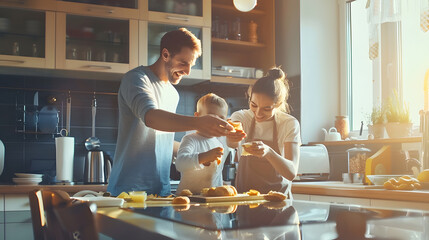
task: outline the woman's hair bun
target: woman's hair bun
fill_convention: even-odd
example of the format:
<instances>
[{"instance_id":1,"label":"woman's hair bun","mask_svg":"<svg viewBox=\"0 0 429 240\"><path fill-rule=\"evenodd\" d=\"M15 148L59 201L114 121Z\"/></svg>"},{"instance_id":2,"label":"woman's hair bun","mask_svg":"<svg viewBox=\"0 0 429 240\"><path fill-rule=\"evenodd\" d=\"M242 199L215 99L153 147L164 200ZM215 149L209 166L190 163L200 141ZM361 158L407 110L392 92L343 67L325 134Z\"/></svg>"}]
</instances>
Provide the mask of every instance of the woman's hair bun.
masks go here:
<instances>
[{"instance_id":1,"label":"woman's hair bun","mask_svg":"<svg viewBox=\"0 0 429 240\"><path fill-rule=\"evenodd\" d=\"M276 67L277 68L273 68L269 70L267 76L268 74L268 77L274 80L278 79L282 79L282 81L285 77L285 74L281 69Z\"/></svg>"}]
</instances>

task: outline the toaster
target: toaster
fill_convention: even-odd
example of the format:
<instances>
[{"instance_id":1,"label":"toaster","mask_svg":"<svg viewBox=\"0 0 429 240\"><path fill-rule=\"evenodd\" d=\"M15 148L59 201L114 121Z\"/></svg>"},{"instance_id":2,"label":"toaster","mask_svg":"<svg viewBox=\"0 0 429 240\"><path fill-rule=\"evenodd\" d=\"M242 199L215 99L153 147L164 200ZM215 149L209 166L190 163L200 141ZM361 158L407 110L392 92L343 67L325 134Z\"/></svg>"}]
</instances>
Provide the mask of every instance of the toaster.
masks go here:
<instances>
[{"instance_id":1,"label":"toaster","mask_svg":"<svg viewBox=\"0 0 429 240\"><path fill-rule=\"evenodd\" d=\"M298 168L298 172L297 176L293 181L325 181L329 179L330 169L330 164L329 157L327 149L324 145L320 144L313 145L302 145L300 148L300 159Z\"/></svg>"}]
</instances>

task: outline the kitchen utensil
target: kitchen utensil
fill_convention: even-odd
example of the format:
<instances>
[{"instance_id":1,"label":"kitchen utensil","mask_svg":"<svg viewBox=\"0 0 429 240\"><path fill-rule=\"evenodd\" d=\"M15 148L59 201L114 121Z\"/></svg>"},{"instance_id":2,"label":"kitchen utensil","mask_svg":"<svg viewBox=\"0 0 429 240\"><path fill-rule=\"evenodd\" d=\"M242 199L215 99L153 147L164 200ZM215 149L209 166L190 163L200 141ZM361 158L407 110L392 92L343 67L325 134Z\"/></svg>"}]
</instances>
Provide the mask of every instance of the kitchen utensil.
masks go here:
<instances>
[{"instance_id":1,"label":"kitchen utensil","mask_svg":"<svg viewBox=\"0 0 429 240\"><path fill-rule=\"evenodd\" d=\"M95 95L92 101L92 135L90 138L86 139L85 144L86 149L90 151L93 150L99 149L100 147L100 140L96 137L95 136L95 126L96 108L96 100Z\"/></svg>"},{"instance_id":2,"label":"kitchen utensil","mask_svg":"<svg viewBox=\"0 0 429 240\"><path fill-rule=\"evenodd\" d=\"M75 141L74 137L65 137L55 137L56 157L56 176L57 182L72 182L73 178L73 173L74 153Z\"/></svg>"},{"instance_id":3,"label":"kitchen utensil","mask_svg":"<svg viewBox=\"0 0 429 240\"><path fill-rule=\"evenodd\" d=\"M323 133L324 131L325 141L341 141L341 135L337 130L335 127L331 127L328 132L325 128L322 128Z\"/></svg>"},{"instance_id":4,"label":"kitchen utensil","mask_svg":"<svg viewBox=\"0 0 429 240\"><path fill-rule=\"evenodd\" d=\"M104 156L103 151L99 150L92 150L88 152L85 164L84 173L84 182L87 183L107 183L107 181L109 177L111 166L111 162L104 158Z\"/></svg>"},{"instance_id":5,"label":"kitchen utensil","mask_svg":"<svg viewBox=\"0 0 429 240\"><path fill-rule=\"evenodd\" d=\"M109 197L98 196L94 197L71 197L71 199L73 199L85 202L94 203L98 206L96 207L120 207L123 205L124 201L124 199L112 197Z\"/></svg>"},{"instance_id":6,"label":"kitchen utensil","mask_svg":"<svg viewBox=\"0 0 429 240\"><path fill-rule=\"evenodd\" d=\"M0 175L1 175L4 169L4 162L5 152L5 148L3 143L0 139Z\"/></svg>"},{"instance_id":7,"label":"kitchen utensil","mask_svg":"<svg viewBox=\"0 0 429 240\"><path fill-rule=\"evenodd\" d=\"M58 125L59 120L58 111L55 106L46 105L39 111L38 118L38 127L42 132L49 133L56 133L56 129Z\"/></svg>"},{"instance_id":8,"label":"kitchen utensil","mask_svg":"<svg viewBox=\"0 0 429 240\"><path fill-rule=\"evenodd\" d=\"M71 112L71 100L70 93L69 91L69 95L67 99L65 100L67 101L66 106L66 129L69 135L70 133L70 128Z\"/></svg>"}]
</instances>

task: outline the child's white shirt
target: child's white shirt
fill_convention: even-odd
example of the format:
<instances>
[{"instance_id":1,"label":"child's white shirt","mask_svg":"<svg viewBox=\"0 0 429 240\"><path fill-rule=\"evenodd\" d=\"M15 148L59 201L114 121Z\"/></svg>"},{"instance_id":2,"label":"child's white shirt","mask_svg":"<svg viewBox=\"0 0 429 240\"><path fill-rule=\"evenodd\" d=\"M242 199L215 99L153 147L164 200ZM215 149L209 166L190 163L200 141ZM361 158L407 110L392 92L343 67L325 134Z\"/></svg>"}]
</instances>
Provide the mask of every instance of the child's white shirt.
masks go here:
<instances>
[{"instance_id":1,"label":"child's white shirt","mask_svg":"<svg viewBox=\"0 0 429 240\"><path fill-rule=\"evenodd\" d=\"M195 132L194 133L188 134L183 137L181 141L176 160L176 168L181 174L181 179L177 191L178 194L184 189L189 189L194 194L199 194L203 188L221 186L223 185L222 172L225 160L229 152L226 143L225 137L213 137L209 138L202 136ZM225 150L220 163L219 166L216 161L212 162L209 166L205 166L199 163L198 156L201 153L206 152L217 147L221 147Z\"/></svg>"}]
</instances>

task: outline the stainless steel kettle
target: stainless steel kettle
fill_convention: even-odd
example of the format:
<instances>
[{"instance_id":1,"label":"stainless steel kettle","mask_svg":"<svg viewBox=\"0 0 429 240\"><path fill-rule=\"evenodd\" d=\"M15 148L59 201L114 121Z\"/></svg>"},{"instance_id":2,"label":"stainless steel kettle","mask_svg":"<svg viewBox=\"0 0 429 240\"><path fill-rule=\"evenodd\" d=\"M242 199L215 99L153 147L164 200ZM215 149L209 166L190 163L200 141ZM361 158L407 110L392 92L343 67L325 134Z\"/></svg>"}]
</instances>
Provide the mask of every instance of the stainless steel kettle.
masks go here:
<instances>
[{"instance_id":1,"label":"stainless steel kettle","mask_svg":"<svg viewBox=\"0 0 429 240\"><path fill-rule=\"evenodd\" d=\"M111 167L110 158L105 158L103 151L99 150L93 150L88 152L85 164L84 173L84 182L88 184L99 184L108 183L108 179L111 171Z\"/></svg>"}]
</instances>

